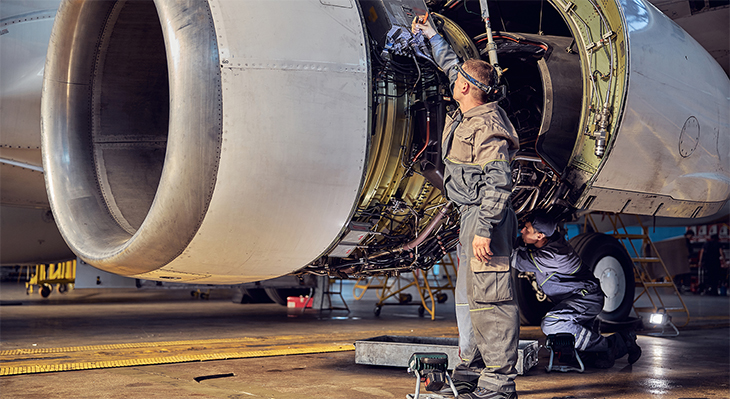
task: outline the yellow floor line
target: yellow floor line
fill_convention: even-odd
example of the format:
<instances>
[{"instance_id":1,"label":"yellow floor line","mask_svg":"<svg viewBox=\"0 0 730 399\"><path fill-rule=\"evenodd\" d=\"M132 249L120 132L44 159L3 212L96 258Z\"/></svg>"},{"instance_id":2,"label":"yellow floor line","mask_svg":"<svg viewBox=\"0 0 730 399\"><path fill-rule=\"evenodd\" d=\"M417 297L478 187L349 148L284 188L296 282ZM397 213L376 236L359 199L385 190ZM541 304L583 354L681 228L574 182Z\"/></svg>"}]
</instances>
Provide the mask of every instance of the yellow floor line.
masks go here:
<instances>
[{"instance_id":1,"label":"yellow floor line","mask_svg":"<svg viewBox=\"0 0 730 399\"><path fill-rule=\"evenodd\" d=\"M355 349L354 345L349 344L339 345L325 345L314 344L300 347L289 347L285 349L276 349L210 353L190 354L159 357L144 357L132 359L114 359L105 361L87 362L60 362L56 359L38 359L32 364L20 366L10 366L3 364L0 368L0 376L81 370L122 367L202 361L234 359L274 356L333 352L344 351L351 351Z\"/></svg>"},{"instance_id":2,"label":"yellow floor line","mask_svg":"<svg viewBox=\"0 0 730 399\"><path fill-rule=\"evenodd\" d=\"M271 338L246 337L244 338L216 339L173 341L146 342L100 345L68 347L19 349L0 351L0 356L14 356L28 354L42 354L72 352L111 350L145 348L155 348L173 346L215 345L216 344L249 344L253 342L265 342ZM301 337L297 336L278 336L277 339L287 341Z\"/></svg>"}]
</instances>

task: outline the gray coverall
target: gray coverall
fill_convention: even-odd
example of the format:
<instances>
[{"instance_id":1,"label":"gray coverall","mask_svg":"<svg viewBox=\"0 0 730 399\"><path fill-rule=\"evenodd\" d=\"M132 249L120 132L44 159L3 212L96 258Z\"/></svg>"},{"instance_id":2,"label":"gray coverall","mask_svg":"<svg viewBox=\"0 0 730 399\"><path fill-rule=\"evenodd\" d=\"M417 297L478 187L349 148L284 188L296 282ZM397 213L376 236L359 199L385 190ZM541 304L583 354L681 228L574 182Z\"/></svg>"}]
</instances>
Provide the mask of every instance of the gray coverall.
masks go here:
<instances>
[{"instance_id":1,"label":"gray coverall","mask_svg":"<svg viewBox=\"0 0 730 399\"><path fill-rule=\"evenodd\" d=\"M442 139L442 151L445 167L444 187L446 197L461 207L459 268L456 297L462 362L454 372L454 379L470 381L478 378L478 386L497 392L513 392L519 333L518 307L513 294L510 270L510 257L517 234L517 219L508 201L512 189L510 162L519 147L519 138L505 112L495 102L475 107L462 114L458 111L454 118L448 116ZM460 60L443 38L437 35L429 39L434 59L446 73L453 85L458 73L454 67ZM493 254L489 262L481 262L474 257L472 243L475 235L491 239L490 248ZM463 330L463 294L460 288L465 286L472 331Z\"/></svg>"}]
</instances>

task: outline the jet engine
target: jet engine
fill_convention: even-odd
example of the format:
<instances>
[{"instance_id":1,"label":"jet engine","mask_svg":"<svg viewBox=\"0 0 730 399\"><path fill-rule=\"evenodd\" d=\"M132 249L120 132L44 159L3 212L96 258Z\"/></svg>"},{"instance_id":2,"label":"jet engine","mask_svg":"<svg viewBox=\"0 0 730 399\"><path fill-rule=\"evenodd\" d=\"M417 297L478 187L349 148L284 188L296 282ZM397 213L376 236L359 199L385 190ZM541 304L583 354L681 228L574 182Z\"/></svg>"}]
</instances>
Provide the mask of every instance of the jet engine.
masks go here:
<instances>
[{"instance_id":1,"label":"jet engine","mask_svg":"<svg viewBox=\"0 0 730 399\"><path fill-rule=\"evenodd\" d=\"M455 108L446 77L429 58L427 44L414 43L408 29L414 16L428 13L461 58L486 57L487 41L478 1L366 0L314 0L290 2L219 0L91 1L65 0L58 11L47 55L42 102L42 146L46 183L52 209L64 239L81 259L103 270L144 279L205 283L232 283L264 280L291 273L313 273L348 277L429 268L457 244L458 211L441 195L442 166L439 142L445 114ZM714 214L730 196L729 141L730 81L718 64L689 36L646 1L548 1L489 1L506 98L500 102L520 134L521 149L513 164L513 205L520 215L542 208L566 217L579 209L678 217L699 217Z\"/></svg>"}]
</instances>

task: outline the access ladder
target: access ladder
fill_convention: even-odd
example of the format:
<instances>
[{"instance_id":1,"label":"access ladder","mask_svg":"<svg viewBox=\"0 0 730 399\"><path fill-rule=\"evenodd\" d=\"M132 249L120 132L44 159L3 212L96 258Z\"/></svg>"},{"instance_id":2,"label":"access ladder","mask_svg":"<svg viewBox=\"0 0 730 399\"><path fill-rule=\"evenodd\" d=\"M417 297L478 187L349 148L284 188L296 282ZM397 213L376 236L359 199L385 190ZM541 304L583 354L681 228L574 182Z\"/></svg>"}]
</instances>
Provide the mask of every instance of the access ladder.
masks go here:
<instances>
[{"instance_id":1,"label":"access ladder","mask_svg":"<svg viewBox=\"0 0 730 399\"><path fill-rule=\"evenodd\" d=\"M662 308L668 313L673 312L681 312L686 314L686 321L680 326L685 326L689 323L690 315L687 307L665 264L662 260L656 247L649 237L648 227L644 226L639 215L634 215L641 230L641 234L630 234L620 215L611 213L601 213L600 215L608 218L613 227L613 233L610 234L622 243L633 260L634 268L635 286L642 290L634 297L633 308L636 313L655 313ZM669 306L665 304L660 291L666 288L672 289L679 301L679 305ZM660 265L664 271L664 278L653 278L648 268L650 264ZM596 232L598 231L596 223L593 218L596 214L588 214L586 220L590 222ZM644 297L650 302L652 306L637 306L637 302ZM642 256L644 248L651 248L650 253L656 256ZM638 251L634 241L642 240Z\"/></svg>"}]
</instances>

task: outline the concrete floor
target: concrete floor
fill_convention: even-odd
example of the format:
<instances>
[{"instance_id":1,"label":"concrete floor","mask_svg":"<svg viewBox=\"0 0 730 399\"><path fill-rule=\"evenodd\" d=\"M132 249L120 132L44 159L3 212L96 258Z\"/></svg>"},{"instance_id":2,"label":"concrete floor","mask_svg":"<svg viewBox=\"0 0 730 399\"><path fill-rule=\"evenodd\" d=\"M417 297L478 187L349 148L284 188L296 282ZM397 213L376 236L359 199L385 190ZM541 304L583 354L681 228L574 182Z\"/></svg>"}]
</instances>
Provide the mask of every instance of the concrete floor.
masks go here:
<instances>
[{"instance_id":1,"label":"concrete floor","mask_svg":"<svg viewBox=\"0 0 730 399\"><path fill-rule=\"evenodd\" d=\"M436 320L417 317L417 306L384 306L379 317L374 316L375 294L370 290L361 301L353 301L351 284L342 290L352 311L288 313L286 308L275 304L233 304L230 290L213 290L209 300L191 299L190 290L137 291L133 290L77 290L64 294L53 293L47 300L36 294L27 297L22 286L4 283L0 288L0 353L4 368L16 360L5 351L118 344L123 345L166 341L257 338L263 346L298 340L305 346L317 342L349 342L379 335L419 335L456 337L452 297L444 304L437 305ZM0 398L298 398L403 398L414 391L415 379L402 368L356 365L354 351L180 363L7 376L0 377ZM516 380L520 398L570 399L631 398L730 398L730 298L685 295L692 318L674 339L639 334L638 342L643 350L643 357L631 367L623 358L610 370L588 370L584 373L545 373L548 351L540 350L540 364ZM521 339L538 339L542 345L545 339L537 327L521 327Z\"/></svg>"}]
</instances>

